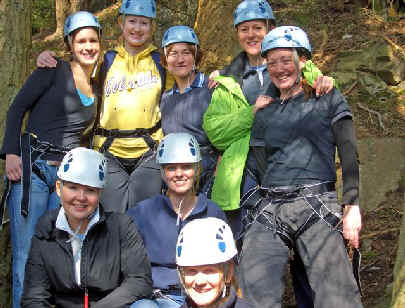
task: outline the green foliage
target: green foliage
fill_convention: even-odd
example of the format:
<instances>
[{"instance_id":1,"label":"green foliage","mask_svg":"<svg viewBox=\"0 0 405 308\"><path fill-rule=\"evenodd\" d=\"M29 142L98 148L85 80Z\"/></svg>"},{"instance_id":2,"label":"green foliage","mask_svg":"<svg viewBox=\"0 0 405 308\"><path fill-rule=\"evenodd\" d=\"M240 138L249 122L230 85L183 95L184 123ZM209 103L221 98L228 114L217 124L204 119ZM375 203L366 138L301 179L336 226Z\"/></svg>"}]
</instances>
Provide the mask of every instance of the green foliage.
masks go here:
<instances>
[{"instance_id":1,"label":"green foliage","mask_svg":"<svg viewBox=\"0 0 405 308\"><path fill-rule=\"evenodd\" d=\"M35 34L40 32L44 30L52 32L55 27L55 1L51 0L33 0L32 15L32 33Z\"/></svg>"}]
</instances>

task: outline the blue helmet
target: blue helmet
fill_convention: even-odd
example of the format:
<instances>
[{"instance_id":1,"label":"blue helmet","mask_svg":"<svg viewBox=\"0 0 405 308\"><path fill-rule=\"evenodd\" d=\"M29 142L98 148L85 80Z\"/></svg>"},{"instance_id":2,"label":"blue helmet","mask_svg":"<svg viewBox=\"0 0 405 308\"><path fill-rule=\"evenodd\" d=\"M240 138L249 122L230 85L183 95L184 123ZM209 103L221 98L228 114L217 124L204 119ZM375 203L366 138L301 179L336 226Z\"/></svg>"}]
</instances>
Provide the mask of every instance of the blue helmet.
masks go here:
<instances>
[{"instance_id":1,"label":"blue helmet","mask_svg":"<svg viewBox=\"0 0 405 308\"><path fill-rule=\"evenodd\" d=\"M156 18L156 5L154 0L123 0L122 3L120 10L120 14L127 15L133 15L142 16L150 18Z\"/></svg>"},{"instance_id":2,"label":"blue helmet","mask_svg":"<svg viewBox=\"0 0 405 308\"><path fill-rule=\"evenodd\" d=\"M163 48L171 44L176 43L188 43L196 45L199 45L199 42L197 36L192 28L191 28L187 26L179 25L177 26L173 26L168 29L165 33L162 40L162 46Z\"/></svg>"},{"instance_id":3,"label":"blue helmet","mask_svg":"<svg viewBox=\"0 0 405 308\"><path fill-rule=\"evenodd\" d=\"M266 0L244 0L239 4L234 12L234 27L243 22L247 21L260 19L269 20L275 20L275 18L271 7Z\"/></svg>"},{"instance_id":4,"label":"blue helmet","mask_svg":"<svg viewBox=\"0 0 405 308\"><path fill-rule=\"evenodd\" d=\"M81 28L88 27L93 27L98 29L99 34L101 34L101 30L102 28L97 19L94 15L86 11L80 11L75 13L74 13L67 17L67 18L64 25L64 37L66 37L76 30Z\"/></svg>"},{"instance_id":5,"label":"blue helmet","mask_svg":"<svg viewBox=\"0 0 405 308\"><path fill-rule=\"evenodd\" d=\"M265 36L263 41L261 45L261 53L262 57L265 57L268 51L277 48L304 48L311 56L312 50L307 34L300 28L295 26L281 26L272 30Z\"/></svg>"}]
</instances>

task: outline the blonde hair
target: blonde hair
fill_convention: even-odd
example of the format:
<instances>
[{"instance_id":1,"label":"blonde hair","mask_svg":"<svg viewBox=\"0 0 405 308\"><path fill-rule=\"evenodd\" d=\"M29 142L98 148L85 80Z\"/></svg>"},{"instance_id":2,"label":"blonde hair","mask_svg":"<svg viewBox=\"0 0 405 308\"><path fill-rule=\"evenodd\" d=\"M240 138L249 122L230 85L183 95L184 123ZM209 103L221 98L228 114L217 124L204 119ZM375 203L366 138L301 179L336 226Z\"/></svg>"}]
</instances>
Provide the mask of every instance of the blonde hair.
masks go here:
<instances>
[{"instance_id":1,"label":"blonde hair","mask_svg":"<svg viewBox=\"0 0 405 308\"><path fill-rule=\"evenodd\" d=\"M151 27L151 34L149 39L148 42L149 43L151 42L155 32L156 32L157 27L155 19L143 16L139 16L141 17L147 18L149 20ZM118 24L121 26L125 25L124 24L125 18L128 16L137 16L139 15L126 15L122 14L118 16ZM122 33L121 31L121 33L117 40L120 45L124 45L124 39Z\"/></svg>"}]
</instances>

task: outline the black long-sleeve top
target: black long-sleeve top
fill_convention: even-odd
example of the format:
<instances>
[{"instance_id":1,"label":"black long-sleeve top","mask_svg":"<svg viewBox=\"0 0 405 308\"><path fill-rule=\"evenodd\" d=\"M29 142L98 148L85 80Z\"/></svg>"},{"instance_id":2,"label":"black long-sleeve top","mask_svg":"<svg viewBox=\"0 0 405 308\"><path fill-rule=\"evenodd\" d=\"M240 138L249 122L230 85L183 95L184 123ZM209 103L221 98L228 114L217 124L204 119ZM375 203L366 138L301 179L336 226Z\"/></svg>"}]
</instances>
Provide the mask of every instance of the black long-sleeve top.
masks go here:
<instances>
[{"instance_id":1,"label":"black long-sleeve top","mask_svg":"<svg viewBox=\"0 0 405 308\"><path fill-rule=\"evenodd\" d=\"M37 69L30 75L21 89L15 98L7 113L6 128L2 147L0 153L0 157L4 159L6 154L13 154L20 155L20 137L23 119L26 112L30 112L25 130L35 134L42 141L49 142L57 146L72 148L79 146L81 134L92 122L95 116L96 110L96 103L86 106L82 102L78 94L73 76L73 73L68 62L59 60L56 69L51 69L43 68ZM61 155L45 155L43 159L61 160Z\"/></svg>"}]
</instances>

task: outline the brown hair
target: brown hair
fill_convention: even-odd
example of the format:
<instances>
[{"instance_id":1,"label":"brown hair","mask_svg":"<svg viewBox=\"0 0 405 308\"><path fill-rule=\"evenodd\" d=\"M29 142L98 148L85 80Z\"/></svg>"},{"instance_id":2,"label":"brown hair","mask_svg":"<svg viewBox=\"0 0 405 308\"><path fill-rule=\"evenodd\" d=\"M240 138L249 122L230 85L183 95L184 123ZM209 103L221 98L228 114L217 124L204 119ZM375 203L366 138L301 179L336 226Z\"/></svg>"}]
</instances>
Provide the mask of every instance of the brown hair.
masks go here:
<instances>
[{"instance_id":1,"label":"brown hair","mask_svg":"<svg viewBox=\"0 0 405 308\"><path fill-rule=\"evenodd\" d=\"M75 37L78 32L84 28L91 28L95 30L97 34L99 40L100 46L100 56L98 57L102 57L102 53L103 48L101 31L97 28L93 27L85 27L81 28L78 28L68 35L64 37L65 51L66 52L70 54L70 61L73 59L72 50L70 45L70 42L72 43L73 43ZM71 37L71 41L69 41L69 37Z\"/></svg>"},{"instance_id":2,"label":"brown hair","mask_svg":"<svg viewBox=\"0 0 405 308\"><path fill-rule=\"evenodd\" d=\"M186 43L189 51L192 53L194 59L195 56L195 63L196 67L200 64L203 56L203 54L199 46L197 45ZM160 57L161 63L164 68L167 69L167 61L166 56L163 49ZM166 54L168 54L174 46L175 43L171 44L166 47Z\"/></svg>"}]
</instances>

